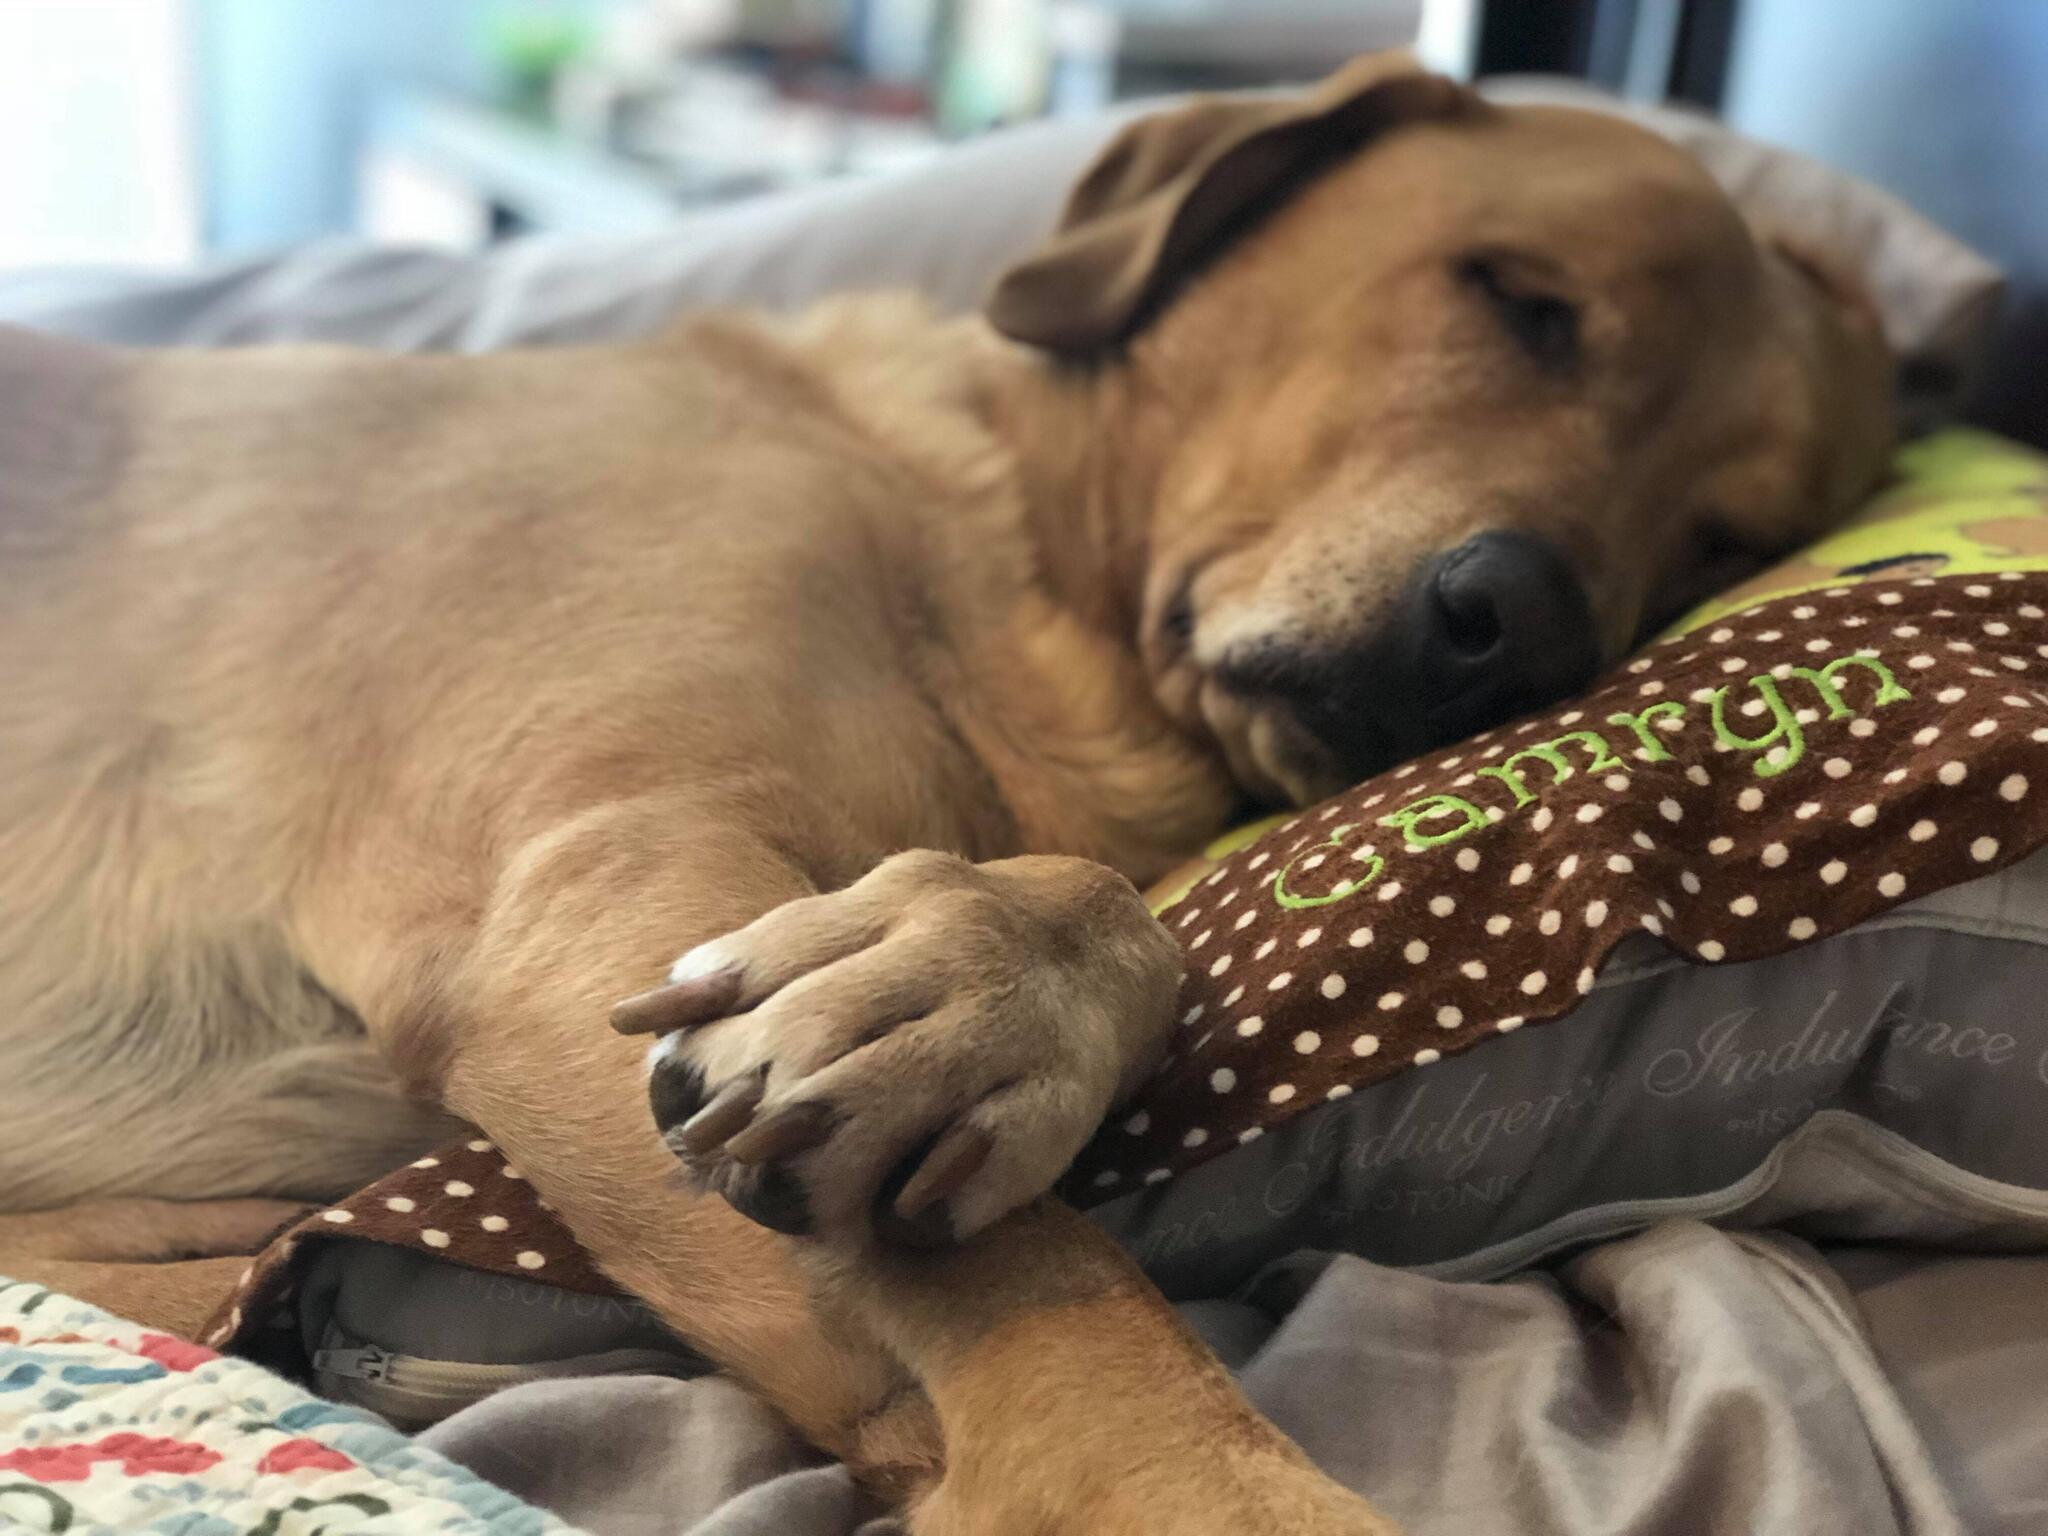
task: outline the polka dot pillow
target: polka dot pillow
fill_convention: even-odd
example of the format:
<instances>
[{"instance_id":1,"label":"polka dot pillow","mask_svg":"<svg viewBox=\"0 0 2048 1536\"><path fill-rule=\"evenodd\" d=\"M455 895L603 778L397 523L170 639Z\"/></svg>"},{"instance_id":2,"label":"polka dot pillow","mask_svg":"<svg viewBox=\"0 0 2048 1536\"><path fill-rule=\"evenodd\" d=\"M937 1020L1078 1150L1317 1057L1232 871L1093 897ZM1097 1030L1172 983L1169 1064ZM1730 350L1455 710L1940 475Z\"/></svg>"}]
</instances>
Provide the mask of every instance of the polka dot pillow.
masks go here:
<instances>
[{"instance_id":1,"label":"polka dot pillow","mask_svg":"<svg viewBox=\"0 0 2048 1536\"><path fill-rule=\"evenodd\" d=\"M309 1210L305 1218L279 1234L245 1270L197 1335L200 1341L225 1351L255 1355L291 1368L305 1363L292 1357L299 1337L299 1280L316 1249L329 1242L366 1243L411 1250L423 1256L454 1261L474 1270L512 1276L567 1292L611 1296L617 1289L534 1193L521 1171L485 1137L474 1135L437 1149L334 1205Z\"/></svg>"},{"instance_id":2,"label":"polka dot pillow","mask_svg":"<svg viewBox=\"0 0 2048 1536\"><path fill-rule=\"evenodd\" d=\"M1064 1191L1088 1205L1167 1180L1324 1102L1572 1010L1617 942L1642 930L1702 964L1754 960L1851 927L1910 898L2005 866L2048 838L2048 462L1989 438L1955 433L1907 452L1900 484L1846 530L1702 612L1567 705L1398 768L1325 804L1229 838L1154 902L1188 954L1178 1036L1161 1074L1079 1158Z\"/></svg>"}]
</instances>

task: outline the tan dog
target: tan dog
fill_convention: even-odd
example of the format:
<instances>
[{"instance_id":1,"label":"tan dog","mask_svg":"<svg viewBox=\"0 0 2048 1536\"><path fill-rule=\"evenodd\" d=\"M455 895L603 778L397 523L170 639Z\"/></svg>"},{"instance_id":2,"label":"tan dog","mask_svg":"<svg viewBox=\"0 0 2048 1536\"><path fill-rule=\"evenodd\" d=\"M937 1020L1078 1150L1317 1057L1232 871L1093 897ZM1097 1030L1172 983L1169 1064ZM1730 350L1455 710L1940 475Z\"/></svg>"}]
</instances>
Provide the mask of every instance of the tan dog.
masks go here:
<instances>
[{"instance_id":1,"label":"tan dog","mask_svg":"<svg viewBox=\"0 0 2048 1536\"><path fill-rule=\"evenodd\" d=\"M1130 127L1078 188L1060 233L997 290L992 319L940 322L907 300L849 300L792 322L705 318L645 346L452 358L305 350L129 356L9 334L0 356L0 1208L37 1211L90 1200L331 1197L444 1135L440 1107L485 1127L614 1276L827 1448L913 1499L920 1533L1365 1532L1384 1527L1254 1414L1133 1268L1084 1222L1039 1197L1113 1104L1146 1075L1168 1026L1179 955L1132 890L1222 827L1243 795L1298 801L1571 690L1685 602L1826 525L1878 474L1887 435L1886 364L1869 314L1757 242L1705 174L1663 143L1607 118L1491 107L1397 60L1366 60L1298 100L1204 103ZM167 1305L164 1283L27 1263L41 1219L0 1263L122 1304ZM276 1213L258 1203L154 1249L218 1251ZM807 1251L831 1266L824 1302L793 1258ZM676 1155L732 1204L683 1187Z\"/></svg>"}]
</instances>

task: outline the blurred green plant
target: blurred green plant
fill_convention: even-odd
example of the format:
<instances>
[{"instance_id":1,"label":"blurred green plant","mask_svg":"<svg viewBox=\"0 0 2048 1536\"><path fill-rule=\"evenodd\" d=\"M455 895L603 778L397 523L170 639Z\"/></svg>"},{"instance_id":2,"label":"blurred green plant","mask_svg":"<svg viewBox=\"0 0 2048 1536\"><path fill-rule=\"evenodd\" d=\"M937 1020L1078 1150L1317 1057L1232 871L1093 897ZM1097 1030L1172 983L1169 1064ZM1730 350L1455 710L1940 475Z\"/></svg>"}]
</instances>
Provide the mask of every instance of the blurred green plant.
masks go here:
<instances>
[{"instance_id":1,"label":"blurred green plant","mask_svg":"<svg viewBox=\"0 0 2048 1536\"><path fill-rule=\"evenodd\" d=\"M535 0L511 0L490 12L482 28L485 56L502 79L510 104L523 111L545 112L555 76L591 51L596 39L596 28L588 16L558 4L539 3Z\"/></svg>"}]
</instances>

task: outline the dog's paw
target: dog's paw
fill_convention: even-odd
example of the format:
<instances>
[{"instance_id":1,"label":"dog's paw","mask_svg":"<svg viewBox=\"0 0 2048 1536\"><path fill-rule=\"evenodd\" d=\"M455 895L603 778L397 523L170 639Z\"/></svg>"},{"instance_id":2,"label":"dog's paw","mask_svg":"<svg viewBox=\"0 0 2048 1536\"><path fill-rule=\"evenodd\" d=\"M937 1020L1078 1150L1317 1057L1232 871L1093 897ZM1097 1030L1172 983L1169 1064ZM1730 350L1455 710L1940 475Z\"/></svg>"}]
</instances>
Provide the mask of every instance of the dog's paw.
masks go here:
<instances>
[{"instance_id":1,"label":"dog's paw","mask_svg":"<svg viewBox=\"0 0 2048 1536\"><path fill-rule=\"evenodd\" d=\"M753 1219L776 1230L932 1246L963 1239L1050 1188L1114 1103L1144 1079L1167 1037L1180 971L1180 951L1124 879L1077 858L1029 857L979 865L934 852L899 854L844 891L795 901L681 957L666 987L619 1005L614 1022L626 1032L663 1032L650 1057L650 1103L667 1143L698 1179Z\"/></svg>"}]
</instances>

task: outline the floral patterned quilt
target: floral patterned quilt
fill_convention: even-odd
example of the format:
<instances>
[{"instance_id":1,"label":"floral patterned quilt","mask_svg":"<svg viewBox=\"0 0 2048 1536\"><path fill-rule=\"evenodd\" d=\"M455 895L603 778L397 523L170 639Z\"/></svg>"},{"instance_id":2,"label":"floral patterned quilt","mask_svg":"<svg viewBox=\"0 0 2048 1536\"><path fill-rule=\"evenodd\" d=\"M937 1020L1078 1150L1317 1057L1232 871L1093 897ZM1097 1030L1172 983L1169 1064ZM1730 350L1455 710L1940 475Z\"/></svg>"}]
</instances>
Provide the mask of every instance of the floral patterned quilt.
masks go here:
<instances>
[{"instance_id":1,"label":"floral patterned quilt","mask_svg":"<svg viewBox=\"0 0 2048 1536\"><path fill-rule=\"evenodd\" d=\"M569 1536L569 1528L405 1438L369 1414L320 1401L258 1367L129 1323L46 1288L0 1277L0 1532L148 1532L166 1536L325 1536L329 1533L456 1533L460 1536Z\"/></svg>"}]
</instances>

